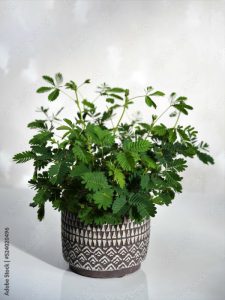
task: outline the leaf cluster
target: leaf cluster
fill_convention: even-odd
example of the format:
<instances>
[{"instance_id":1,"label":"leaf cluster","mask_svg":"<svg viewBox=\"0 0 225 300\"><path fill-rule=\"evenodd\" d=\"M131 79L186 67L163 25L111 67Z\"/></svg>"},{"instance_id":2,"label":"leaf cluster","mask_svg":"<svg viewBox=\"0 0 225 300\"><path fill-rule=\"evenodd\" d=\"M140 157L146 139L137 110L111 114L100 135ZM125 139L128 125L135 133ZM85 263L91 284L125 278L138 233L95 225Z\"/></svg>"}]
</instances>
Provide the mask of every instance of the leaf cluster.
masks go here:
<instances>
[{"instance_id":1,"label":"leaf cluster","mask_svg":"<svg viewBox=\"0 0 225 300\"><path fill-rule=\"evenodd\" d=\"M57 113L50 115L48 108L41 107L38 111L44 116L29 123L28 128L37 131L29 142L30 149L17 154L12 158L18 163L23 163L32 160L34 169L33 177L29 180L29 185L37 191L30 206L37 207L39 221L43 219L45 211L45 202L50 201L54 209L61 211L70 211L87 224L118 224L126 217L139 222L146 218L154 217L158 205L170 205L176 193L182 193L181 174L187 167L187 159L197 157L205 164L214 164L213 158L208 154L208 144L204 142L198 142L197 132L194 127L178 125L180 114L188 115L189 111L193 109L187 102L187 98L182 96L178 97L173 92L169 97L169 105L163 113L156 115L151 112L157 108L157 102L159 98L165 98L166 94L149 86L141 96L131 97L129 90L119 87L110 87L104 83L98 87L96 100L81 97L80 89L85 85L90 83L89 78L79 85L73 81L63 83L63 77L61 73L57 73L54 78L46 75L42 79L48 84L37 89L37 93L48 93L48 100L52 102L57 100L62 93L75 103L74 119L60 118L63 107ZM151 122L147 123L136 121L129 123L122 123L122 119L129 108L135 101L141 101L143 99L152 117ZM172 118L176 117L176 121L173 127L168 127L158 120L170 109L174 110L169 114ZM105 110L98 110L95 100L105 103Z\"/></svg>"}]
</instances>

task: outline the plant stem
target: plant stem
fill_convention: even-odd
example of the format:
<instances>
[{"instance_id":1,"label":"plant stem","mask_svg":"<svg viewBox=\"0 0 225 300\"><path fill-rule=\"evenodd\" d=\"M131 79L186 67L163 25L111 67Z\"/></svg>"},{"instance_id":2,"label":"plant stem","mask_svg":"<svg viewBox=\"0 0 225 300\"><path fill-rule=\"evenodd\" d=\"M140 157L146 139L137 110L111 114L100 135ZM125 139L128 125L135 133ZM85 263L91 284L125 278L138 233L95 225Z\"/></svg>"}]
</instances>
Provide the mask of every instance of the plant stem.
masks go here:
<instances>
[{"instance_id":1,"label":"plant stem","mask_svg":"<svg viewBox=\"0 0 225 300\"><path fill-rule=\"evenodd\" d=\"M166 108L156 119L152 124L152 127L166 112L170 109L171 105L170 104L169 107Z\"/></svg>"},{"instance_id":2,"label":"plant stem","mask_svg":"<svg viewBox=\"0 0 225 300\"><path fill-rule=\"evenodd\" d=\"M173 128L175 129L178 123L181 113L179 110L178 116Z\"/></svg>"},{"instance_id":3,"label":"plant stem","mask_svg":"<svg viewBox=\"0 0 225 300\"><path fill-rule=\"evenodd\" d=\"M85 129L85 123L82 115L82 111L80 105L78 94L76 89L75 91L76 98L75 103L76 103L80 113L81 122L82 122L83 129Z\"/></svg>"},{"instance_id":4,"label":"plant stem","mask_svg":"<svg viewBox=\"0 0 225 300\"><path fill-rule=\"evenodd\" d=\"M57 89L63 93L65 95L75 102L76 100L76 99L72 97L63 90L61 88L57 87L54 88Z\"/></svg>"},{"instance_id":5,"label":"plant stem","mask_svg":"<svg viewBox=\"0 0 225 300\"><path fill-rule=\"evenodd\" d=\"M129 99L129 100L133 100L137 98L142 98L146 96L147 95L143 95L141 96L137 96Z\"/></svg>"},{"instance_id":6,"label":"plant stem","mask_svg":"<svg viewBox=\"0 0 225 300\"><path fill-rule=\"evenodd\" d=\"M74 98L72 97L60 88L58 87L54 87L59 90L65 95L75 102L77 106L80 113L82 124L84 130L85 126L85 123L82 115L82 111L80 105L79 99L77 91L75 91L76 98Z\"/></svg>"},{"instance_id":7,"label":"plant stem","mask_svg":"<svg viewBox=\"0 0 225 300\"><path fill-rule=\"evenodd\" d=\"M113 131L114 131L114 134L116 132L121 121L124 115L126 108L127 99L126 101L125 99L125 104L124 104L122 113L118 121L116 126Z\"/></svg>"}]
</instances>

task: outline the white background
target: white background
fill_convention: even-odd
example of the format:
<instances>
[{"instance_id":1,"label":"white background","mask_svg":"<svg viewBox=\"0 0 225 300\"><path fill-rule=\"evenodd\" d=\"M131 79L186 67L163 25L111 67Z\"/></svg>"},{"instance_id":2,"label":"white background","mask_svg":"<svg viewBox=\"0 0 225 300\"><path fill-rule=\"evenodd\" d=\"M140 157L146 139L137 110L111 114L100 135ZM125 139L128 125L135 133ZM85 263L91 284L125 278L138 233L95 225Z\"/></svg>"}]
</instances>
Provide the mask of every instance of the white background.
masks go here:
<instances>
[{"instance_id":1,"label":"white background","mask_svg":"<svg viewBox=\"0 0 225 300\"><path fill-rule=\"evenodd\" d=\"M225 143L225 91L224 87L225 11L225 1L214 0L208 1L131 1L96 1L62 1L58 0L8 1L0 0L0 82L1 90L0 113L1 130L0 157L0 184L1 188L0 211L1 241L3 237L4 226L10 227L12 254L10 299L39 299L137 299L137 292L139 299L164 300L221 300L225 298L225 292L223 284L225 251L224 226L225 209L224 200L225 161L224 157ZM72 79L79 83L90 77L93 84L82 91L90 98L95 96L95 87L103 82L116 86L129 87L133 95L141 94L146 85L150 85L169 94L174 91L189 98L189 102L194 108L189 117L182 117L181 123L194 125L198 129L200 138L209 143L211 152L215 159L215 166L204 166L197 159L189 162L189 168L184 175L184 192L176 198L172 206L159 209L158 215L152 222L152 234L149 254L141 271L121 280L98 281L81 277L70 273L61 256L60 241L60 215L48 206L46 219L40 224L36 219L35 210L27 206L34 194L27 188L27 181L32 173L32 164L22 165L15 165L11 158L13 154L27 149L27 144L32 132L26 128L26 124L39 116L34 111L39 105L48 106L45 95L35 94L35 90L42 84L41 77L44 73L51 75L59 71L63 72L66 80ZM143 102L138 102L126 118L129 120L138 108L142 113L145 120L149 119L152 111L146 109ZM63 98L51 105L54 110L66 105L70 117L74 109L69 100ZM160 104L160 110L167 106L167 100L158 99L165 102ZM1 275L0 299L3 297ZM1 256L4 247L1 243Z\"/></svg>"}]
</instances>

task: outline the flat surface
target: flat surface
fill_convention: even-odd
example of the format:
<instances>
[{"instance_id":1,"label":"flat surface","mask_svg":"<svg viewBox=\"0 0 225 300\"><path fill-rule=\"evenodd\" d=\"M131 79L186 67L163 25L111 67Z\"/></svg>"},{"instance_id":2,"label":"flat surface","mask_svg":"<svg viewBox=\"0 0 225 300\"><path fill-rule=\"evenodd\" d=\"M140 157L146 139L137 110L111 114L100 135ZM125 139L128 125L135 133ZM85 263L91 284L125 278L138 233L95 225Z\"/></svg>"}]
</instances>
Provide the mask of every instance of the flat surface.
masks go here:
<instances>
[{"instance_id":1,"label":"flat surface","mask_svg":"<svg viewBox=\"0 0 225 300\"><path fill-rule=\"evenodd\" d=\"M68 266L63 260L61 252L60 225L60 214L47 206L46 219L42 222L37 222L35 209L28 207L33 192L20 189L0 189L1 196L0 207L1 214L0 227L1 232L0 257L1 270L0 279L0 299L26 300L56 300L61 299L72 300L137 300L221 300L225 299L224 276L225 241L224 236L224 199L216 199L209 195L203 198L197 194L183 194L182 197L178 197L172 206L160 209L157 216L152 222L150 247L147 259L143 262L141 270L131 275L118 279L98 279L86 278L75 274L68 270ZM10 296L3 296L3 240L5 227L10 227Z\"/></svg>"}]
</instances>

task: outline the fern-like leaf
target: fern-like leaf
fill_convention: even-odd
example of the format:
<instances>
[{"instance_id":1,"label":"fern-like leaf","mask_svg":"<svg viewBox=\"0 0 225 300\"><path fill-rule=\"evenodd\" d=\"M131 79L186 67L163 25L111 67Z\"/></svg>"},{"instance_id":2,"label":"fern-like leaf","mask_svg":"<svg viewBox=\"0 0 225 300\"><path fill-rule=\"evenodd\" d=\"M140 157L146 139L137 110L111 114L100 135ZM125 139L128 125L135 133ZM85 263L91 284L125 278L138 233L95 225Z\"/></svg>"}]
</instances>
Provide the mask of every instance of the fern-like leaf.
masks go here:
<instances>
[{"instance_id":1,"label":"fern-like leaf","mask_svg":"<svg viewBox=\"0 0 225 300\"><path fill-rule=\"evenodd\" d=\"M140 193L136 193L132 195L131 196L129 199L129 204L130 202L131 206L136 207L137 210L142 219L150 216L154 217L156 213L156 209L154 204L151 200L150 197L145 194Z\"/></svg>"},{"instance_id":2,"label":"fern-like leaf","mask_svg":"<svg viewBox=\"0 0 225 300\"><path fill-rule=\"evenodd\" d=\"M122 168L124 170L128 171L132 171L135 167L135 162L133 156L128 152L121 152L117 154L117 158L116 156L118 162Z\"/></svg>"},{"instance_id":3,"label":"fern-like leaf","mask_svg":"<svg viewBox=\"0 0 225 300\"><path fill-rule=\"evenodd\" d=\"M148 151L151 148L152 144L147 140L139 139L139 140L132 142L134 141L126 141L124 142L123 147L125 151L130 151L139 153Z\"/></svg>"},{"instance_id":4,"label":"fern-like leaf","mask_svg":"<svg viewBox=\"0 0 225 300\"><path fill-rule=\"evenodd\" d=\"M116 214L125 206L127 202L126 201L126 197L122 195L118 197L117 197L113 203L112 208L114 214Z\"/></svg>"},{"instance_id":5,"label":"fern-like leaf","mask_svg":"<svg viewBox=\"0 0 225 300\"><path fill-rule=\"evenodd\" d=\"M75 144L73 147L73 152L77 160L81 160L79 161L86 163L88 162L88 154L79 146Z\"/></svg>"},{"instance_id":6,"label":"fern-like leaf","mask_svg":"<svg viewBox=\"0 0 225 300\"><path fill-rule=\"evenodd\" d=\"M83 180L82 183L84 183L87 189L91 191L97 191L102 189L106 189L108 188L108 184L107 179L104 174L103 172L88 172L82 175Z\"/></svg>"},{"instance_id":7,"label":"fern-like leaf","mask_svg":"<svg viewBox=\"0 0 225 300\"><path fill-rule=\"evenodd\" d=\"M39 189L33 199L33 202L37 205L41 205L45 203L48 199L49 195L48 191L47 191L44 189Z\"/></svg>"},{"instance_id":8,"label":"fern-like leaf","mask_svg":"<svg viewBox=\"0 0 225 300\"><path fill-rule=\"evenodd\" d=\"M205 164L214 164L214 159L208 154L203 152L197 151L197 155L200 160Z\"/></svg>"},{"instance_id":9,"label":"fern-like leaf","mask_svg":"<svg viewBox=\"0 0 225 300\"><path fill-rule=\"evenodd\" d=\"M32 122L30 122L27 126L28 128L33 129L47 129L46 120L36 120Z\"/></svg>"},{"instance_id":10,"label":"fern-like leaf","mask_svg":"<svg viewBox=\"0 0 225 300\"><path fill-rule=\"evenodd\" d=\"M105 210L110 207L112 203L112 199L113 191L111 188L107 188L96 192L95 193L93 196L94 201L96 205L97 205L99 209L103 208Z\"/></svg>"},{"instance_id":11,"label":"fern-like leaf","mask_svg":"<svg viewBox=\"0 0 225 300\"><path fill-rule=\"evenodd\" d=\"M17 163L24 163L35 158L35 156L33 152L31 151L25 151L20 153L19 153L15 155L14 154L13 160Z\"/></svg>"},{"instance_id":12,"label":"fern-like leaf","mask_svg":"<svg viewBox=\"0 0 225 300\"><path fill-rule=\"evenodd\" d=\"M69 169L65 162L60 162L51 166L49 170L49 174L50 182L53 184L59 184L63 182L66 174L69 172Z\"/></svg>"},{"instance_id":13,"label":"fern-like leaf","mask_svg":"<svg viewBox=\"0 0 225 300\"><path fill-rule=\"evenodd\" d=\"M45 130L44 130L38 134L33 136L33 138L28 142L32 145L44 145L50 140L53 135L53 133L49 131Z\"/></svg>"},{"instance_id":14,"label":"fern-like leaf","mask_svg":"<svg viewBox=\"0 0 225 300\"><path fill-rule=\"evenodd\" d=\"M121 170L117 168L115 168L114 171L114 178L117 183L118 183L121 188L124 188L125 186L125 177Z\"/></svg>"}]
</instances>

